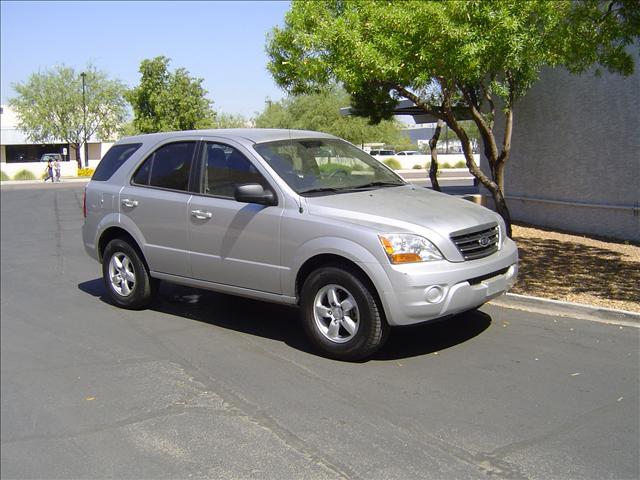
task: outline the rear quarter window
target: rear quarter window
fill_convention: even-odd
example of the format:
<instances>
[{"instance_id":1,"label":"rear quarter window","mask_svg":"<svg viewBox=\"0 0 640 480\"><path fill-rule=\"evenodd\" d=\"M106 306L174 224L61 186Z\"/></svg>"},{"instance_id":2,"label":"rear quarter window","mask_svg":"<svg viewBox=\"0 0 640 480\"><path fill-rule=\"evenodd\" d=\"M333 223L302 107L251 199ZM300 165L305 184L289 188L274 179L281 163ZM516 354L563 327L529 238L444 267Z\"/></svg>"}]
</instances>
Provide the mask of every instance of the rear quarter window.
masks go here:
<instances>
[{"instance_id":1,"label":"rear quarter window","mask_svg":"<svg viewBox=\"0 0 640 480\"><path fill-rule=\"evenodd\" d=\"M112 146L100 162L97 167L92 177L92 180L99 181L108 181L116 171L138 150L142 143L137 143L135 144L122 144Z\"/></svg>"}]
</instances>

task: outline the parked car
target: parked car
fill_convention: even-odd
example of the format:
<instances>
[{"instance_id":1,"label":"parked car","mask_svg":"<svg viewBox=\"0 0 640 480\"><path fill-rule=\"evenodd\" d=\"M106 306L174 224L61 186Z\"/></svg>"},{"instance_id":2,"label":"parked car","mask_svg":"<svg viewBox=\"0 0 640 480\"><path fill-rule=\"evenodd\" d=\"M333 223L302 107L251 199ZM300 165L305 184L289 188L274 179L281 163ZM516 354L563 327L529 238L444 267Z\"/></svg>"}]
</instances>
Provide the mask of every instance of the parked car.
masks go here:
<instances>
[{"instance_id":1,"label":"parked car","mask_svg":"<svg viewBox=\"0 0 640 480\"><path fill-rule=\"evenodd\" d=\"M40 161L41 162L48 162L49 160L53 161L57 160L61 162L63 161L62 155L58 153L46 153L41 156Z\"/></svg>"},{"instance_id":2,"label":"parked car","mask_svg":"<svg viewBox=\"0 0 640 480\"><path fill-rule=\"evenodd\" d=\"M421 155L422 153L418 151L412 150L407 150L403 151L397 152L397 155L401 156L412 155Z\"/></svg>"},{"instance_id":3,"label":"parked car","mask_svg":"<svg viewBox=\"0 0 640 480\"><path fill-rule=\"evenodd\" d=\"M506 236L504 223L498 214L470 202L407 183L393 171L353 145L331 135L308 131L240 129L160 133L120 139L105 155L85 189L83 239L86 252L101 264L106 291L114 304L127 309L143 309L152 302L160 280L256 299L299 306L304 327L313 344L324 354L338 359L353 360L369 357L385 342L391 327L425 322L474 309L508 290L516 280L519 256L514 242ZM323 175L318 163L328 156L352 166L348 175Z\"/></svg>"},{"instance_id":4,"label":"parked car","mask_svg":"<svg viewBox=\"0 0 640 480\"><path fill-rule=\"evenodd\" d=\"M383 150L372 150L368 153L373 156L391 156L396 154L397 153L393 150L387 149Z\"/></svg>"}]
</instances>

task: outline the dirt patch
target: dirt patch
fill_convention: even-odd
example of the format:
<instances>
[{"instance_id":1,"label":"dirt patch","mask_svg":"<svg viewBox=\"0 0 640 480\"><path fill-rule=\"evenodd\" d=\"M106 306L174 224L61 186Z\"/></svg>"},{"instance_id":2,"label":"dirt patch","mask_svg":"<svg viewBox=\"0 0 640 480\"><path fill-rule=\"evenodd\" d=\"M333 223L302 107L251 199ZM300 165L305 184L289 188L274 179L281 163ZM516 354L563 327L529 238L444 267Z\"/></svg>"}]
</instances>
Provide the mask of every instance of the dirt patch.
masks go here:
<instances>
[{"instance_id":1,"label":"dirt patch","mask_svg":"<svg viewBox=\"0 0 640 480\"><path fill-rule=\"evenodd\" d=\"M517 284L511 291L516 293L610 308L620 309L640 313L640 246L625 242L610 241L526 226L513 225L513 236L518 245L520 256L520 272Z\"/></svg>"}]
</instances>

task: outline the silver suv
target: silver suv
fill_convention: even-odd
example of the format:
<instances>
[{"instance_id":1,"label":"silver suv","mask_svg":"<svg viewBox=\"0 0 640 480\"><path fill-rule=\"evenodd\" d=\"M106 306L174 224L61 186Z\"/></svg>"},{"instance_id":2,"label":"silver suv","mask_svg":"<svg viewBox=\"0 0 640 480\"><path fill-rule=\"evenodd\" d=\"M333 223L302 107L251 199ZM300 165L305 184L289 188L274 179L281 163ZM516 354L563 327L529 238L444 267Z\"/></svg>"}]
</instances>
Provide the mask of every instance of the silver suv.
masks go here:
<instances>
[{"instance_id":1,"label":"silver suv","mask_svg":"<svg viewBox=\"0 0 640 480\"><path fill-rule=\"evenodd\" d=\"M309 131L244 129L176 132L128 137L117 142L102 159L85 191L83 239L86 252L101 263L105 285L111 299L121 308L142 309L152 301L160 280L283 304L299 305L305 329L315 346L327 356L348 360L366 358L384 343L390 326L414 324L474 309L512 287L517 275L518 253L514 242L506 237L503 220L495 213L470 202L411 185L363 151L335 136Z\"/></svg>"}]
</instances>

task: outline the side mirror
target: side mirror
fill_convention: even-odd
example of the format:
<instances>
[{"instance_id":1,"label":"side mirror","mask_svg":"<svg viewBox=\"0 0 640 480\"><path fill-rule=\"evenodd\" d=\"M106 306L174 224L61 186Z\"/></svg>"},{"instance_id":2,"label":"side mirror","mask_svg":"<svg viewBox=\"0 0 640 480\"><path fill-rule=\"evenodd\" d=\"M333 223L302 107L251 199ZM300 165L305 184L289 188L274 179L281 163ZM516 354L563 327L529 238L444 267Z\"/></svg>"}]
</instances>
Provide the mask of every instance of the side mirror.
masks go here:
<instances>
[{"instance_id":1,"label":"side mirror","mask_svg":"<svg viewBox=\"0 0 640 480\"><path fill-rule=\"evenodd\" d=\"M270 206L277 205L277 198L271 190L265 190L261 184L245 184L243 185L236 185L234 193L234 197L236 201L247 203L252 203Z\"/></svg>"}]
</instances>

